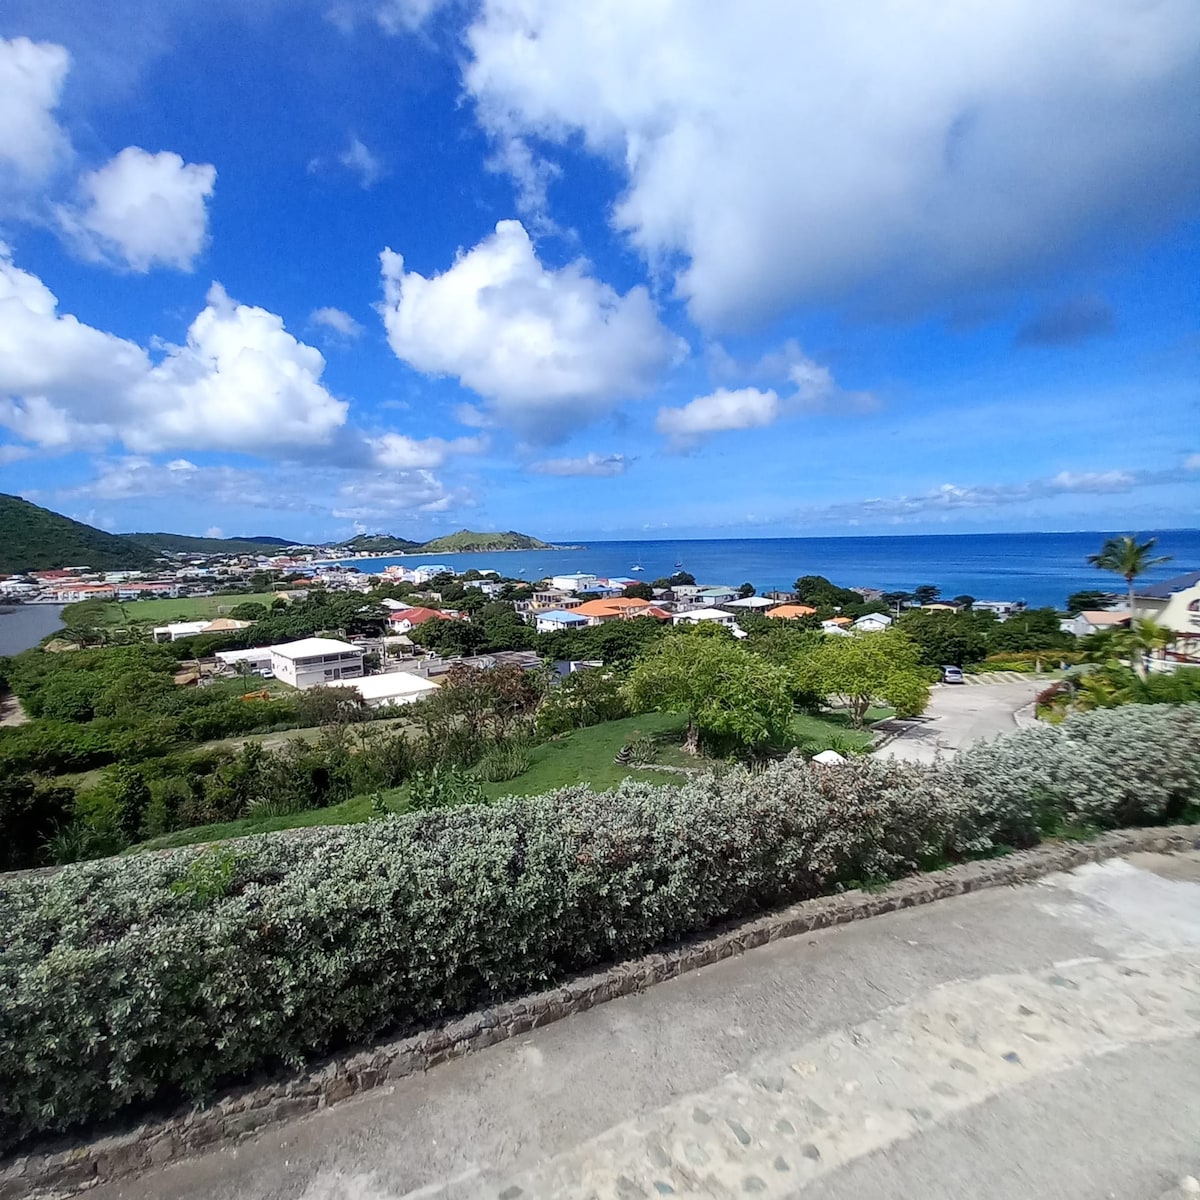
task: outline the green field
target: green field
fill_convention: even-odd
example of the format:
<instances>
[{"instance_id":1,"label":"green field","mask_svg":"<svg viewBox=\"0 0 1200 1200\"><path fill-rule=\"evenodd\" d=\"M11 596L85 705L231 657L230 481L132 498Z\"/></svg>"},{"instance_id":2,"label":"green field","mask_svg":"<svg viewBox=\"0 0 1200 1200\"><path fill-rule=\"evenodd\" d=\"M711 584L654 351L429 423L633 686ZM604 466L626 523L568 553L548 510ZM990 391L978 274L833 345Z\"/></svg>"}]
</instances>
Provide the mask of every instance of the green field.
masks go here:
<instances>
[{"instance_id":1,"label":"green field","mask_svg":"<svg viewBox=\"0 0 1200 1200\"><path fill-rule=\"evenodd\" d=\"M116 601L105 603L101 609L101 623L108 626L123 626L136 623L163 625L178 621L187 621L226 616L233 607L248 602L256 602L269 607L275 599L275 593L264 592L233 595L217 595L204 597L162 598L128 601Z\"/></svg>"},{"instance_id":2,"label":"green field","mask_svg":"<svg viewBox=\"0 0 1200 1200\"><path fill-rule=\"evenodd\" d=\"M655 763L699 771L724 765L705 758L693 758L682 751L683 718L673 714L651 713L573 731L533 747L529 769L511 782L481 784L485 795L492 800L509 795L536 795L585 782L598 791L609 790L627 778L656 783L679 783L684 778L675 771L655 770L653 765L635 769L613 762L619 749L637 733L649 734L658 741ZM273 817L251 818L177 831L133 847L129 852L197 844L299 827L356 823L372 817L370 798L360 794L336 806ZM869 731L854 731L844 716L836 714L797 715L793 728L799 744L810 754L829 745L832 738L844 748L868 749L872 739ZM249 740L280 741L297 736L315 736L320 730L297 730L230 740L230 744ZM403 786L383 794L389 810L400 813L408 809L407 788ZM871 720L887 715L886 709L872 712Z\"/></svg>"}]
</instances>

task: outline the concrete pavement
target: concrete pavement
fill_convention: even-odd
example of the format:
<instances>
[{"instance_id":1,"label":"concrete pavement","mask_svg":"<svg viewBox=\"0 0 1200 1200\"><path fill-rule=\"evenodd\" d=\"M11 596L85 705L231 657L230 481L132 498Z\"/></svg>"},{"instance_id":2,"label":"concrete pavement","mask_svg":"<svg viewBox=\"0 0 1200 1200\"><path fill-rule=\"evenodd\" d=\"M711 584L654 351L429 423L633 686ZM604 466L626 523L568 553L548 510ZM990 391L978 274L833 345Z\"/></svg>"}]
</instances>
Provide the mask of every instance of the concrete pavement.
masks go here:
<instances>
[{"instance_id":1,"label":"concrete pavement","mask_svg":"<svg viewBox=\"0 0 1200 1200\"><path fill-rule=\"evenodd\" d=\"M876 753L882 756L929 764L939 755L950 756L957 750L982 740L989 740L1017 729L1015 714L1029 705L1048 684L1046 677L1019 676L969 685L936 685L932 691L929 705L921 717L910 720L895 720L886 724L885 729L898 731L898 736Z\"/></svg>"},{"instance_id":2,"label":"concrete pavement","mask_svg":"<svg viewBox=\"0 0 1200 1200\"><path fill-rule=\"evenodd\" d=\"M244 1144L90 1192L96 1200L283 1200L415 1200L688 1197L962 1197L1014 1200L1051 1195L1069 1200L1157 1198L1200 1165L1200 854L1111 861L1025 887L977 893L777 943L586 1012L277 1129Z\"/></svg>"}]
</instances>

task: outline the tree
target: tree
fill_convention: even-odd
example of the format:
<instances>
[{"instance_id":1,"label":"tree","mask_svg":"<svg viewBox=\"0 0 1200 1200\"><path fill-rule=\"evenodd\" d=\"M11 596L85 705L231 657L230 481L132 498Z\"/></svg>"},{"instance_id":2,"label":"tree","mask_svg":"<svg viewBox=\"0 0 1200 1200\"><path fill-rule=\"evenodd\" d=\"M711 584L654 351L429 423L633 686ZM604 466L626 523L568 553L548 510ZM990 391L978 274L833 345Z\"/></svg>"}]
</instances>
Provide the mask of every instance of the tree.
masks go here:
<instances>
[{"instance_id":1,"label":"tree","mask_svg":"<svg viewBox=\"0 0 1200 1200\"><path fill-rule=\"evenodd\" d=\"M1038 609L1027 609L993 625L987 634L988 649L989 653L1053 650L1070 648L1074 641L1072 634L1061 632L1058 613L1053 608L1045 607Z\"/></svg>"},{"instance_id":2,"label":"tree","mask_svg":"<svg viewBox=\"0 0 1200 1200\"><path fill-rule=\"evenodd\" d=\"M1084 611L1105 611L1111 609L1116 602L1115 598L1111 593L1099 590L1089 590L1085 589L1073 593L1068 596L1066 602L1066 611L1072 616Z\"/></svg>"},{"instance_id":3,"label":"tree","mask_svg":"<svg viewBox=\"0 0 1200 1200\"><path fill-rule=\"evenodd\" d=\"M885 703L895 708L900 716L915 716L923 710L928 701L930 687L926 673L920 665L918 648L906 634L897 629L889 629L869 636L824 638L820 644L799 656L791 667L796 690L814 692L835 700L846 708L854 725L860 728L872 703Z\"/></svg>"},{"instance_id":4,"label":"tree","mask_svg":"<svg viewBox=\"0 0 1200 1200\"><path fill-rule=\"evenodd\" d=\"M482 624L458 620L431 618L415 628L409 636L415 643L440 654L445 657L466 656L475 654L484 650L488 643L488 635Z\"/></svg>"},{"instance_id":5,"label":"tree","mask_svg":"<svg viewBox=\"0 0 1200 1200\"><path fill-rule=\"evenodd\" d=\"M759 658L730 639L698 636L680 631L664 638L635 663L624 689L634 711L658 710L683 714L687 720L684 750L697 755L702 736L730 741L742 749L752 750L783 741L789 730L793 708L786 671Z\"/></svg>"},{"instance_id":6,"label":"tree","mask_svg":"<svg viewBox=\"0 0 1200 1200\"><path fill-rule=\"evenodd\" d=\"M953 598L951 602L957 607L964 610L968 610L972 608L975 602L975 597L968 594L961 594Z\"/></svg>"},{"instance_id":7,"label":"tree","mask_svg":"<svg viewBox=\"0 0 1200 1200\"><path fill-rule=\"evenodd\" d=\"M142 772L135 767L122 764L114 768L112 779L112 800L116 827L127 845L138 841L144 815L151 799L150 788Z\"/></svg>"},{"instance_id":8,"label":"tree","mask_svg":"<svg viewBox=\"0 0 1200 1200\"><path fill-rule=\"evenodd\" d=\"M738 588L738 598L748 598L756 594L756 588L751 582L745 582Z\"/></svg>"},{"instance_id":9,"label":"tree","mask_svg":"<svg viewBox=\"0 0 1200 1200\"><path fill-rule=\"evenodd\" d=\"M652 587L666 589L678 586L688 586L695 585L695 576L685 571L677 571L668 577L660 577L652 581Z\"/></svg>"},{"instance_id":10,"label":"tree","mask_svg":"<svg viewBox=\"0 0 1200 1200\"><path fill-rule=\"evenodd\" d=\"M1139 543L1134 536L1124 535L1119 537L1107 539L1098 553L1088 556L1087 561L1096 568L1120 575L1126 582L1128 589L1128 605L1131 617L1134 609L1135 580L1153 567L1170 561L1170 556L1153 555L1158 538L1151 538L1144 542Z\"/></svg>"},{"instance_id":11,"label":"tree","mask_svg":"<svg viewBox=\"0 0 1200 1200\"><path fill-rule=\"evenodd\" d=\"M796 579L795 586L796 597L799 602L819 608L838 608L862 603L862 596L850 589L839 587L822 575L807 575Z\"/></svg>"},{"instance_id":12,"label":"tree","mask_svg":"<svg viewBox=\"0 0 1200 1200\"><path fill-rule=\"evenodd\" d=\"M899 615L901 608L908 604L913 598L912 593L901 591L884 592L881 597L882 602L887 605L889 609Z\"/></svg>"},{"instance_id":13,"label":"tree","mask_svg":"<svg viewBox=\"0 0 1200 1200\"><path fill-rule=\"evenodd\" d=\"M922 606L934 603L939 599L941 593L939 587L929 584L919 586L913 590L913 598L917 604Z\"/></svg>"},{"instance_id":14,"label":"tree","mask_svg":"<svg viewBox=\"0 0 1200 1200\"><path fill-rule=\"evenodd\" d=\"M921 663L930 666L953 665L960 666L982 660L987 655L987 643L973 614L916 609L908 612L899 619L897 625L917 646Z\"/></svg>"},{"instance_id":15,"label":"tree","mask_svg":"<svg viewBox=\"0 0 1200 1200\"><path fill-rule=\"evenodd\" d=\"M1172 630L1150 619L1138 619L1133 622L1130 628L1113 632L1112 645L1127 656L1139 681L1145 681L1148 675L1146 661L1147 657L1157 651L1162 651L1175 640L1176 635Z\"/></svg>"},{"instance_id":16,"label":"tree","mask_svg":"<svg viewBox=\"0 0 1200 1200\"><path fill-rule=\"evenodd\" d=\"M257 602L244 602L233 607L229 614L231 618L238 620L257 621L267 616L269 611L265 605Z\"/></svg>"},{"instance_id":17,"label":"tree","mask_svg":"<svg viewBox=\"0 0 1200 1200\"><path fill-rule=\"evenodd\" d=\"M648 601L653 599L653 590L651 585L640 581L625 586L621 594L627 598L632 598L643 599Z\"/></svg>"}]
</instances>

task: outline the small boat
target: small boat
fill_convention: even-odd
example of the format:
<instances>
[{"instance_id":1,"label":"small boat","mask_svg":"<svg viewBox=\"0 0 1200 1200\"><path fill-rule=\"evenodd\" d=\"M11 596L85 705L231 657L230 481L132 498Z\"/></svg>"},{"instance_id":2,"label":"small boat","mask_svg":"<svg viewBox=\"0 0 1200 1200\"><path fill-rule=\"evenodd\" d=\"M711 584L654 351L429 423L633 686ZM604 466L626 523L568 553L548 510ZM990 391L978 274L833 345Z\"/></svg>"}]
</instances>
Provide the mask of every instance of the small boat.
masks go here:
<instances>
[{"instance_id":1,"label":"small boat","mask_svg":"<svg viewBox=\"0 0 1200 1200\"><path fill-rule=\"evenodd\" d=\"M676 569L677 568L682 568L684 564L682 561L676 561L674 565Z\"/></svg>"},{"instance_id":2,"label":"small boat","mask_svg":"<svg viewBox=\"0 0 1200 1200\"><path fill-rule=\"evenodd\" d=\"M630 569L635 572L641 572L645 569L640 565L635 565Z\"/></svg>"}]
</instances>

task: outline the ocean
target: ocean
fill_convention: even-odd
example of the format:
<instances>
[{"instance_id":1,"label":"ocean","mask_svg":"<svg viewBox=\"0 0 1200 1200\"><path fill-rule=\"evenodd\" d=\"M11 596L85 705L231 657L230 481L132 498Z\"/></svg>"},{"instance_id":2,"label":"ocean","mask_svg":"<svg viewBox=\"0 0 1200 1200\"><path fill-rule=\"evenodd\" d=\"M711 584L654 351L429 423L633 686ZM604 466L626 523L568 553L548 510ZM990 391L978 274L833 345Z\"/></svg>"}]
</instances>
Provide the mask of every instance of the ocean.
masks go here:
<instances>
[{"instance_id":1,"label":"ocean","mask_svg":"<svg viewBox=\"0 0 1200 1200\"><path fill-rule=\"evenodd\" d=\"M821 574L843 587L868 586L886 590L910 590L925 583L938 586L945 598L967 593L980 600L1024 601L1031 606L1063 606L1069 593L1086 588L1124 590L1123 580L1089 566L1086 560L1110 534L1098 532L851 537L592 542L580 550L421 555L340 561L374 574L395 563L410 567L439 562L460 571L491 568L507 576L536 580L555 573L589 572L602 577L629 576L649 581L683 568L703 584L739 585L750 581L760 592L789 588L800 575ZM1200 530L1170 530L1138 536L1158 536L1158 553L1172 555L1172 561L1145 576L1149 583L1200 568Z\"/></svg>"}]
</instances>

